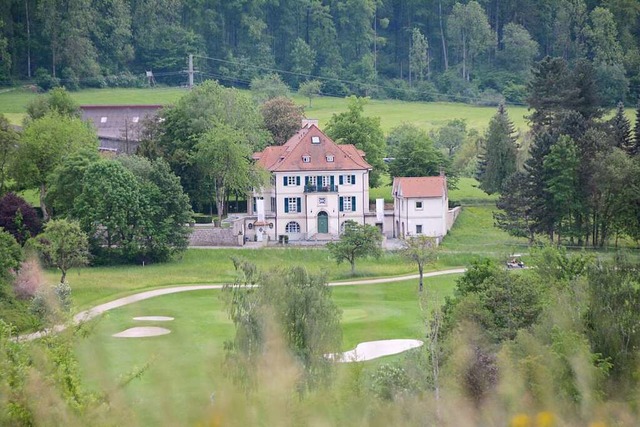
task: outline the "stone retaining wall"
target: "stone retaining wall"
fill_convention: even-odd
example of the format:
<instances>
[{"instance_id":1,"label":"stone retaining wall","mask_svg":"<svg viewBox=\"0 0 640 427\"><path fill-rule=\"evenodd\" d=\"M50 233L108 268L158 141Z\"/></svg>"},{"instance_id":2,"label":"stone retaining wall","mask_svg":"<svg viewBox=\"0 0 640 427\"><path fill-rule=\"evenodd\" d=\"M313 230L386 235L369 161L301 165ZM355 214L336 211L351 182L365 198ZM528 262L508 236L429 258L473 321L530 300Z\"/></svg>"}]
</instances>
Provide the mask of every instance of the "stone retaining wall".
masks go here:
<instances>
[{"instance_id":1,"label":"stone retaining wall","mask_svg":"<svg viewBox=\"0 0 640 427\"><path fill-rule=\"evenodd\" d=\"M212 226L207 224L208 225L195 225L192 229L189 245L192 246L242 246L242 236L239 236L235 233L233 228L221 228Z\"/></svg>"}]
</instances>

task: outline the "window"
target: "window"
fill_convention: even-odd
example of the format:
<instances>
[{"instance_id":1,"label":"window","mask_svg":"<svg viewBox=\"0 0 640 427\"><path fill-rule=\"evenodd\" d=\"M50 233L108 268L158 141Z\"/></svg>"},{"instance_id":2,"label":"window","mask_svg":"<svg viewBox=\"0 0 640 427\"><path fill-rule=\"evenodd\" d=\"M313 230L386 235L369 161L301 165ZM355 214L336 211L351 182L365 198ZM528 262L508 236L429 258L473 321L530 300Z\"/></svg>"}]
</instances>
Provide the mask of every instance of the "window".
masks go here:
<instances>
[{"instance_id":1,"label":"window","mask_svg":"<svg viewBox=\"0 0 640 427\"><path fill-rule=\"evenodd\" d=\"M351 185L355 184L355 175L345 175L344 181L346 185L347 184Z\"/></svg>"},{"instance_id":2,"label":"window","mask_svg":"<svg viewBox=\"0 0 640 427\"><path fill-rule=\"evenodd\" d=\"M423 225L420 224L416 225L416 234L422 234L422 226Z\"/></svg>"},{"instance_id":3,"label":"window","mask_svg":"<svg viewBox=\"0 0 640 427\"><path fill-rule=\"evenodd\" d=\"M312 144L319 144L320 142L320 137L318 136L312 136L311 139Z\"/></svg>"},{"instance_id":4,"label":"window","mask_svg":"<svg viewBox=\"0 0 640 427\"><path fill-rule=\"evenodd\" d=\"M318 200L318 205L321 206L325 206L326 204L326 197L319 197Z\"/></svg>"},{"instance_id":5,"label":"window","mask_svg":"<svg viewBox=\"0 0 640 427\"><path fill-rule=\"evenodd\" d=\"M276 199L275 197L271 197L270 208L271 206L271 212L276 212Z\"/></svg>"},{"instance_id":6,"label":"window","mask_svg":"<svg viewBox=\"0 0 640 427\"><path fill-rule=\"evenodd\" d=\"M286 224L285 231L288 233L300 233L301 228L298 222L293 221Z\"/></svg>"},{"instance_id":7,"label":"window","mask_svg":"<svg viewBox=\"0 0 640 427\"><path fill-rule=\"evenodd\" d=\"M423 202L421 201L416 201L415 204L415 209L418 210L422 210L423 208Z\"/></svg>"},{"instance_id":8,"label":"window","mask_svg":"<svg viewBox=\"0 0 640 427\"><path fill-rule=\"evenodd\" d=\"M339 211L342 212L355 212L356 210L356 198L355 196L349 197L350 196L346 197L339 197Z\"/></svg>"},{"instance_id":9,"label":"window","mask_svg":"<svg viewBox=\"0 0 640 427\"><path fill-rule=\"evenodd\" d=\"M316 176L310 176L308 177L307 178L307 184L311 186L315 186L316 184Z\"/></svg>"},{"instance_id":10,"label":"window","mask_svg":"<svg viewBox=\"0 0 640 427\"><path fill-rule=\"evenodd\" d=\"M322 176L322 187L329 187L330 183L330 176Z\"/></svg>"},{"instance_id":11,"label":"window","mask_svg":"<svg viewBox=\"0 0 640 427\"><path fill-rule=\"evenodd\" d=\"M304 163L310 163L310 156L306 155L305 155L301 157L303 158L302 159Z\"/></svg>"},{"instance_id":12,"label":"window","mask_svg":"<svg viewBox=\"0 0 640 427\"><path fill-rule=\"evenodd\" d=\"M105 116L101 117L100 121L101 123L105 123L107 122L107 118L108 117Z\"/></svg>"},{"instance_id":13,"label":"window","mask_svg":"<svg viewBox=\"0 0 640 427\"><path fill-rule=\"evenodd\" d=\"M347 212L351 212L352 210L352 198L350 197L347 197L343 198L343 211Z\"/></svg>"},{"instance_id":14,"label":"window","mask_svg":"<svg viewBox=\"0 0 640 427\"><path fill-rule=\"evenodd\" d=\"M326 158L327 162L334 162L334 156L329 154L325 156L327 157Z\"/></svg>"},{"instance_id":15,"label":"window","mask_svg":"<svg viewBox=\"0 0 640 427\"><path fill-rule=\"evenodd\" d=\"M138 123L139 121L139 116L135 116L132 118L132 122L134 123Z\"/></svg>"},{"instance_id":16,"label":"window","mask_svg":"<svg viewBox=\"0 0 640 427\"><path fill-rule=\"evenodd\" d=\"M288 185L296 186L296 177L294 176L289 176L288 179Z\"/></svg>"},{"instance_id":17,"label":"window","mask_svg":"<svg viewBox=\"0 0 640 427\"><path fill-rule=\"evenodd\" d=\"M301 212L301 198L291 197L284 199L285 204L284 209L285 213L288 213Z\"/></svg>"}]
</instances>

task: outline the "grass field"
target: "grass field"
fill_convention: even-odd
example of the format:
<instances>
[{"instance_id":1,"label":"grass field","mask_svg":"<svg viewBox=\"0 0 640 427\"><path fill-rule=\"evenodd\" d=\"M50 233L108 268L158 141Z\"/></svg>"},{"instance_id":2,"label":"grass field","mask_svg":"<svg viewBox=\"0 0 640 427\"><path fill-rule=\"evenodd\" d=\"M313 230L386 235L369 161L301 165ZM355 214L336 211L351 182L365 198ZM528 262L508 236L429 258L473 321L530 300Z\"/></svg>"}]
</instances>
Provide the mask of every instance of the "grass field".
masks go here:
<instances>
[{"instance_id":1,"label":"grass field","mask_svg":"<svg viewBox=\"0 0 640 427\"><path fill-rule=\"evenodd\" d=\"M365 115L381 117L381 125L385 133L401 123L411 123L428 130L438 127L455 118L465 119L469 128L481 130L486 128L490 119L495 113L495 108L474 106L460 103L435 103L407 102L391 100L371 100L365 108ZM134 89L100 89L84 90L70 93L79 104L113 105L118 104L159 104L170 105L186 93L184 88L158 88ZM345 98L322 97L314 99L312 108L307 108L308 102L305 98L294 96L295 102L306 107L306 116L320 120L321 127L325 125L334 113L346 111L347 105ZM25 113L27 104L37 95L29 91L20 89L0 94L0 112L5 114L13 124L20 124ZM525 119L526 107L509 107L510 116L517 128L525 129L527 125Z\"/></svg>"},{"instance_id":2,"label":"grass field","mask_svg":"<svg viewBox=\"0 0 640 427\"><path fill-rule=\"evenodd\" d=\"M337 281L350 278L350 268L348 264L336 265L326 249L280 248L270 248L250 250L240 249L190 249L179 259L169 263L142 266L138 265L80 268L70 270L67 279L72 286L74 302L78 310L145 289L186 284L224 283L233 281L235 273L230 256L243 256L264 269L284 265L303 265L311 272L326 272L329 281ZM465 266L475 257L487 255L499 258L514 252L520 252L526 241L509 237L506 233L493 227L493 205L483 202L493 200L476 187L477 183L471 179L461 179L459 189L451 192L450 197L480 202L475 205L465 206L452 230L444 240L438 262L428 267L428 270ZM383 277L417 273L417 268L394 253L386 253L382 258L357 260L356 267L358 277ZM45 273L49 282L54 283L60 278L57 272L49 270Z\"/></svg>"},{"instance_id":3,"label":"grass field","mask_svg":"<svg viewBox=\"0 0 640 427\"><path fill-rule=\"evenodd\" d=\"M150 363L150 367L141 378L133 381L123 391L133 412L131 425L193 425L202 420L222 369L223 342L233 337L233 326L226 313L219 291L196 291L154 298L109 312L95 326L92 334L77 347L82 369L90 385L113 390L118 377L124 375L134 368ZM394 338L420 338L424 336L423 317L417 293L416 280L382 285L352 286L332 288L333 299L343 311L342 324L344 337L342 350L352 349L358 342ZM441 304L445 296L450 295L457 276L443 276L427 280L428 311L436 304ZM110 336L133 326L161 326L172 330L170 335L137 339L118 339ZM132 316L161 315L175 317L171 322L135 322Z\"/></svg>"}]
</instances>

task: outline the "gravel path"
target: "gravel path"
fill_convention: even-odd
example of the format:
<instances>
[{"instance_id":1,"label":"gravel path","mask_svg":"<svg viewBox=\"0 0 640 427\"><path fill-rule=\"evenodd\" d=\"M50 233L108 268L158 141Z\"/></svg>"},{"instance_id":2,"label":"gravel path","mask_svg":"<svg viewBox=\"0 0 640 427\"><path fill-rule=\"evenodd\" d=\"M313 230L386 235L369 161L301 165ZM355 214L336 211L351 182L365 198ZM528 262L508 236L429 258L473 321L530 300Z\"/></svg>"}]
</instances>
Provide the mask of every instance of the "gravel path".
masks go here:
<instances>
[{"instance_id":1,"label":"gravel path","mask_svg":"<svg viewBox=\"0 0 640 427\"><path fill-rule=\"evenodd\" d=\"M224 285L188 285L184 286L178 286L146 291L117 299L94 307L88 310L80 312L73 317L73 321L77 324L94 318L110 310L159 296L183 292L202 290L217 290L222 289ZM345 286L379 284L396 282L420 278L418 274L375 279L367 279L339 282L330 282L328 286ZM65 325L58 325L53 328L17 337L21 341L29 341L40 338L50 333L60 332L65 329ZM461 268L424 273L424 278L453 274L459 274L464 273L467 269Z\"/></svg>"}]
</instances>

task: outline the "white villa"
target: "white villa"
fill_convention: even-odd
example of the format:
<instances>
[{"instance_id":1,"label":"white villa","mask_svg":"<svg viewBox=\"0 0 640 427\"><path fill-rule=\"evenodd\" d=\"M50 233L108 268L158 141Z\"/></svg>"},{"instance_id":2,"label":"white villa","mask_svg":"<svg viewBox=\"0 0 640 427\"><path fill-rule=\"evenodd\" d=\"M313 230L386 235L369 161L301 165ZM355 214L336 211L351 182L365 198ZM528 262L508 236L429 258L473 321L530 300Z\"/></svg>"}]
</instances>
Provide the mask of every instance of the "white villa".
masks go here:
<instances>
[{"instance_id":1,"label":"white villa","mask_svg":"<svg viewBox=\"0 0 640 427\"><path fill-rule=\"evenodd\" d=\"M282 146L271 146L253 155L254 160L271 174L271 183L268 187L254 191L248 207L248 216L244 218L241 231L247 240L268 241L325 241L338 239L347 220L376 225L386 237L402 237L406 235L423 234L442 238L451 226L458 210L449 211L445 177L401 178L394 179L394 210L385 210L384 199L376 200L375 209L370 212L369 199L369 174L372 168L365 158L365 153L352 145L337 145L317 127L317 121L305 120L302 128Z\"/></svg>"}]
</instances>

